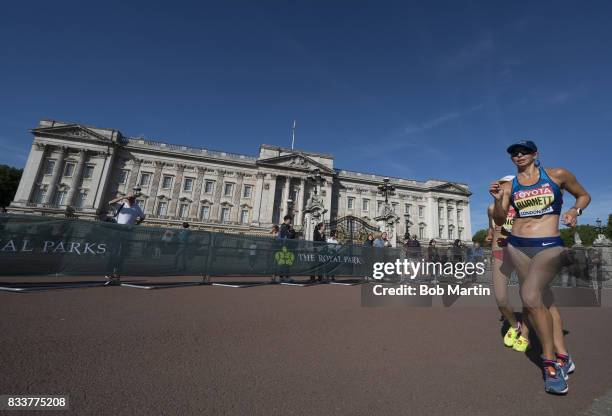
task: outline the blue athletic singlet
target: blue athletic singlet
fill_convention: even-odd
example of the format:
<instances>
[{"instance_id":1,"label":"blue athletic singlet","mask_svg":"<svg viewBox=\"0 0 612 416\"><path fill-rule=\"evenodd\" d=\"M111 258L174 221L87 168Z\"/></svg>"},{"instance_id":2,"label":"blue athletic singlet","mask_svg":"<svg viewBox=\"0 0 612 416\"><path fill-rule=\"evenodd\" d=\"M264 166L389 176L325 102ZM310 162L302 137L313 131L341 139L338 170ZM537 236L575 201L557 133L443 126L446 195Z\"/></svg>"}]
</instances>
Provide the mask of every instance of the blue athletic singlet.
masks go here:
<instances>
[{"instance_id":1,"label":"blue athletic singlet","mask_svg":"<svg viewBox=\"0 0 612 416\"><path fill-rule=\"evenodd\" d=\"M548 176L544 168L539 167L539 180L534 184L530 186L521 185L518 181L517 177L514 178L512 184L512 193L510 197L510 202L516 212L516 218L521 218L545 215L560 215L563 201L563 197L562 192L558 185Z\"/></svg>"}]
</instances>

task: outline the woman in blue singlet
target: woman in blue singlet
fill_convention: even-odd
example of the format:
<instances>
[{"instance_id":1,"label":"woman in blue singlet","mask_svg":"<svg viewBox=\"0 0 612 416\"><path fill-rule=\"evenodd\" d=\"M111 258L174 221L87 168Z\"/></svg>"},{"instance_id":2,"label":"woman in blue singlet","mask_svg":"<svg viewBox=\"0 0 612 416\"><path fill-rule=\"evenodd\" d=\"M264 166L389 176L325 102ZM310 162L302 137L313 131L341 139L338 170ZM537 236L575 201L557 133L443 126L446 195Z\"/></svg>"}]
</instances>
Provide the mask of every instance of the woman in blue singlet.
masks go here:
<instances>
[{"instance_id":1,"label":"woman in blue singlet","mask_svg":"<svg viewBox=\"0 0 612 416\"><path fill-rule=\"evenodd\" d=\"M518 273L521 285L520 294L529 319L536 332L542 346L542 363L545 381L545 390L550 393L565 394L568 390L567 382L568 374L574 371L575 366L564 344L562 322L558 309L554 305L548 285L559 269L563 244L559 230L559 220L561 216L566 226L575 227L577 218L590 202L590 196L571 172L563 168L543 168L537 159L538 155L537 146L532 141L524 140L511 145L507 150L517 168L517 174L513 181L500 184L494 181L488 190L495 199L493 218L498 225L503 224L511 205L516 213L511 234L508 239L508 253ZM574 206L562 214L561 210L564 190L576 198Z\"/></svg>"}]
</instances>

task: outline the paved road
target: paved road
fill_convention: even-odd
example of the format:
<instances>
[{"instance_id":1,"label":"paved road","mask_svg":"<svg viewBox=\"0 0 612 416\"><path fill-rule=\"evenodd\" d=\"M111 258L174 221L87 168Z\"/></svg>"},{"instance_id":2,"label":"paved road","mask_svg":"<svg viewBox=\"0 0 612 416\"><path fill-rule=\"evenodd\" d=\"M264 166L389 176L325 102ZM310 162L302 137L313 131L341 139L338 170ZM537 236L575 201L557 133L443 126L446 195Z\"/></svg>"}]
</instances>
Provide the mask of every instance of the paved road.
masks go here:
<instances>
[{"instance_id":1,"label":"paved road","mask_svg":"<svg viewBox=\"0 0 612 416\"><path fill-rule=\"evenodd\" d=\"M70 394L72 414L85 415L333 415L576 415L591 408L594 400L612 389L610 354L612 350L612 308L571 308L563 309L568 343L576 359L577 370L570 380L570 393L564 397L545 395L539 369L525 355L504 349L501 342L499 314L492 308L361 308L359 287L321 285L312 287L267 286L238 289L206 286L149 291L122 287L105 287L19 294L0 293L0 393Z\"/></svg>"}]
</instances>

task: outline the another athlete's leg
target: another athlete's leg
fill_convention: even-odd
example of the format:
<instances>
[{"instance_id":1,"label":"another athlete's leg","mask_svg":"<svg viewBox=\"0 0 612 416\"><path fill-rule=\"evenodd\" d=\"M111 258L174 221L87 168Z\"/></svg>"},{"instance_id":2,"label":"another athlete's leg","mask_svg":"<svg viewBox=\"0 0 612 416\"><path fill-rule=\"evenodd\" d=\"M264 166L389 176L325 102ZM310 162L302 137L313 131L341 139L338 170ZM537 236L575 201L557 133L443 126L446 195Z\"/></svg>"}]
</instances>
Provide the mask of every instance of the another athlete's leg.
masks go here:
<instances>
[{"instance_id":1,"label":"another athlete's leg","mask_svg":"<svg viewBox=\"0 0 612 416\"><path fill-rule=\"evenodd\" d=\"M521 289L529 273L529 266L531 261L530 257L518 249L510 245L506 248L505 253L508 258L508 264L511 264L518 277ZM530 319L528 311L524 306L521 327L521 334L512 348L523 353L529 346L529 325ZM510 276L512 272L508 271L508 275Z\"/></svg>"},{"instance_id":2,"label":"another athlete's leg","mask_svg":"<svg viewBox=\"0 0 612 416\"><path fill-rule=\"evenodd\" d=\"M492 271L493 291L496 302L500 312L512 327L517 327L517 322L516 317L509 303L508 296L508 287L509 276L502 271L503 261L493 256Z\"/></svg>"}]
</instances>

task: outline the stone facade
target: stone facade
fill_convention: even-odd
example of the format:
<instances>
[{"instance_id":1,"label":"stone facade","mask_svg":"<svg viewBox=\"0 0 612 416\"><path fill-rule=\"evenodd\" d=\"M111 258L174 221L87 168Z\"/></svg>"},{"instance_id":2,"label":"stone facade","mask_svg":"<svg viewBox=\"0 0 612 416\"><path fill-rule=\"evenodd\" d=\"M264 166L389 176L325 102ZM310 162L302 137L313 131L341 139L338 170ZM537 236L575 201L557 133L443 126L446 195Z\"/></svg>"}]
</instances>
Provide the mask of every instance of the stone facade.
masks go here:
<instances>
[{"instance_id":1,"label":"stone facade","mask_svg":"<svg viewBox=\"0 0 612 416\"><path fill-rule=\"evenodd\" d=\"M147 224L167 226L187 221L197 228L228 232L265 233L274 224L278 224L286 213L294 214L296 228L302 228L306 204L313 193L314 184L308 179L314 169L318 169L323 179L320 189L320 196L327 211L323 218L328 221L350 215L362 218L372 223L383 208L384 198L376 191L384 176L334 168L332 155L295 150L263 144L257 157L170 144L122 135L118 130L92 127L52 120L43 120L32 131L34 140L16 196L10 207L10 212L44 215L64 215L67 207L72 207L79 218L99 219L109 213L108 201L117 196L127 194L137 185L142 189L138 201L147 216ZM442 240L471 239L471 231L468 187L464 184L432 179L422 182L408 179L390 178L397 191L388 201L399 218L398 235L403 236L407 227L422 240L434 238Z\"/></svg>"}]
</instances>

